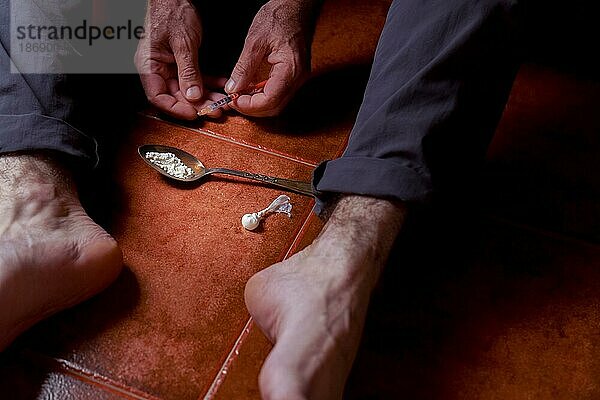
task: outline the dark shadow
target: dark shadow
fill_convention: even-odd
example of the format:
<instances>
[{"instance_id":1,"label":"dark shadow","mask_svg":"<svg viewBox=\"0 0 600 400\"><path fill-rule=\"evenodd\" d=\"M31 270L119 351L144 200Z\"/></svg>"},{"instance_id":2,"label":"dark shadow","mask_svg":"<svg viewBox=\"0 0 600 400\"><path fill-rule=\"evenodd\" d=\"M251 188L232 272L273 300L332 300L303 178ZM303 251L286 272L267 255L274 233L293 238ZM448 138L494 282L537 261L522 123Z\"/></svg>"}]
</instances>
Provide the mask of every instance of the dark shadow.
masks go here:
<instances>
[{"instance_id":1,"label":"dark shadow","mask_svg":"<svg viewBox=\"0 0 600 400\"><path fill-rule=\"evenodd\" d=\"M98 160L91 160L86 164L78 163L71 166L76 179L82 204L90 216L110 233L112 228L113 217L127 206L121 203L125 200L119 193L115 177L115 172L119 152L131 131L136 118L136 112L145 106L145 98L138 75L112 75L68 75L62 92L74 99L72 124L96 140ZM89 149L93 153L95 149Z\"/></svg>"},{"instance_id":2,"label":"dark shadow","mask_svg":"<svg viewBox=\"0 0 600 400\"><path fill-rule=\"evenodd\" d=\"M554 1L531 1L529 5L524 43L525 61L546 65L577 76L581 78L598 80L598 72L600 68L600 60L592 49L597 47L597 39L600 35L600 26L597 22L597 12L590 12L590 3L585 0L576 0L569 2L569 6L565 7L563 2L552 0ZM561 25L561 29L557 29L557 25Z\"/></svg>"},{"instance_id":3,"label":"dark shadow","mask_svg":"<svg viewBox=\"0 0 600 400\"><path fill-rule=\"evenodd\" d=\"M25 348L49 356L69 359L72 349L77 349L112 326L129 317L139 303L140 291L136 276L126 265L116 281L101 293L78 305L63 311L38 324L20 337L11 347L16 350Z\"/></svg>"},{"instance_id":4,"label":"dark shadow","mask_svg":"<svg viewBox=\"0 0 600 400\"><path fill-rule=\"evenodd\" d=\"M118 322L129 317L132 310L137 306L139 299L139 288L135 275L125 266L117 281L100 294L72 308L61 312L38 324L22 335L5 351L0 354L0 397L21 400L37 399L46 394L44 387L51 373L60 372L60 366L53 363L51 357L55 357L70 360L73 351Z\"/></svg>"},{"instance_id":5,"label":"dark shadow","mask_svg":"<svg viewBox=\"0 0 600 400\"><path fill-rule=\"evenodd\" d=\"M285 136L308 135L320 130L326 130L331 127L338 126L342 122L354 119L360 106L366 86L370 69L370 65L352 65L341 69L329 71L320 75L314 76L306 82L304 86L297 92L280 116L273 118L254 118L253 121L264 129Z\"/></svg>"},{"instance_id":6,"label":"dark shadow","mask_svg":"<svg viewBox=\"0 0 600 400\"><path fill-rule=\"evenodd\" d=\"M37 365L31 362L24 356L22 351L13 347L6 351L0 354L0 395L4 398L15 400L32 400L41 398L42 391L42 387L48 376L51 371L42 366Z\"/></svg>"},{"instance_id":7,"label":"dark shadow","mask_svg":"<svg viewBox=\"0 0 600 400\"><path fill-rule=\"evenodd\" d=\"M584 152L580 152L578 160L564 162L558 159L555 166L566 171L565 165L574 166L580 164L576 170L580 177L590 176L590 180L579 179L579 183L572 178L566 179L535 165L521 165L517 162L507 163L487 163L484 173L485 179L481 179L482 199L488 212L511 220L595 243L600 243L600 193L600 181L597 174L597 158L585 165ZM566 144L562 149L567 149Z\"/></svg>"},{"instance_id":8,"label":"dark shadow","mask_svg":"<svg viewBox=\"0 0 600 400\"><path fill-rule=\"evenodd\" d=\"M101 333L108 327L128 317L139 301L139 287L134 275L126 266L116 282L100 294L72 308L59 313L33 327L14 342L7 350L0 354L0 398L23 400L46 398L48 379L51 373L61 373L61 366L50 357L70 359L73 350Z\"/></svg>"},{"instance_id":9,"label":"dark shadow","mask_svg":"<svg viewBox=\"0 0 600 400\"><path fill-rule=\"evenodd\" d=\"M572 291L596 294L598 272L591 265L582 264L578 247L511 226L483 221L478 212L452 205L441 208L424 210L422 215L411 218L397 242L381 280L373 295L360 349L343 398L350 400L387 399L442 399L456 396L446 391L462 376L452 367L488 365L508 380L514 371L509 365L505 370L487 359L486 350L506 332L501 327L521 324L536 318L540 312L550 306L560 309L572 300ZM563 286L568 279L578 289ZM566 278L575 270L578 278ZM537 378L537 371L531 371L533 381Z\"/></svg>"},{"instance_id":10,"label":"dark shadow","mask_svg":"<svg viewBox=\"0 0 600 400\"><path fill-rule=\"evenodd\" d=\"M245 37L255 15L265 1L249 0L226 2L215 2L196 0L195 4L202 18L203 36L199 56L200 67L203 74L217 76L229 76L242 51Z\"/></svg>"},{"instance_id":11,"label":"dark shadow","mask_svg":"<svg viewBox=\"0 0 600 400\"><path fill-rule=\"evenodd\" d=\"M432 382L439 363L438 354L455 328L454 316L443 306L445 286L450 282L459 281L467 272L468 256L460 242L473 243L473 234L477 229L472 221L463 220L457 225L457 219L446 218L441 210L423 209L421 215L410 217L397 241L389 261L372 298L360 349L346 388L345 400L394 399L437 399ZM449 230L446 226L461 226L460 232ZM465 285L465 292L473 289ZM459 299L447 299L459 303Z\"/></svg>"}]
</instances>

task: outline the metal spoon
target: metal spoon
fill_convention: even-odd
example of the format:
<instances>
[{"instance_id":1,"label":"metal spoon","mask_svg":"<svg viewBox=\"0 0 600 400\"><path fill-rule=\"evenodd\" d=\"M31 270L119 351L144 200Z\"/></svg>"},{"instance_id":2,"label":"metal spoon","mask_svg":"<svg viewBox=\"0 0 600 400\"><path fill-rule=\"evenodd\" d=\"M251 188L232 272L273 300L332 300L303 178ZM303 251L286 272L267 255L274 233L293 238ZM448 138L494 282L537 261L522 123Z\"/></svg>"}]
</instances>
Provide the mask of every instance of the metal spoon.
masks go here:
<instances>
[{"instance_id":1,"label":"metal spoon","mask_svg":"<svg viewBox=\"0 0 600 400\"><path fill-rule=\"evenodd\" d=\"M299 181L281 178L235 170L223 168L207 168L194 156L180 149L168 146L149 144L138 147L138 152L142 159L151 167L156 170L161 174L172 179L185 182L192 182L212 174L226 174L249 179L280 187L301 194L308 196L314 196L311 183L303 181ZM189 177L182 178L171 175L157 165L151 162L146 156L148 152L171 153L180 159L185 165L194 171Z\"/></svg>"}]
</instances>

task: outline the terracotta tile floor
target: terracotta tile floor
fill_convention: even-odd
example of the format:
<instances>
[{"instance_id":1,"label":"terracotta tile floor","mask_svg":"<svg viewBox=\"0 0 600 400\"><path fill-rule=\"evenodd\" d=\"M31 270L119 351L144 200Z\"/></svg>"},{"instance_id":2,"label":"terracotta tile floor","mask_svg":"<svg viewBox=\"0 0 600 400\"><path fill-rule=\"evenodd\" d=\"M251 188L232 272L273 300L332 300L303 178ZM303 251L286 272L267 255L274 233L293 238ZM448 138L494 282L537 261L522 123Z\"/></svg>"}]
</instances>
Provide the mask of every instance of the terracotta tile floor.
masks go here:
<instances>
[{"instance_id":1,"label":"terracotta tile floor","mask_svg":"<svg viewBox=\"0 0 600 400\"><path fill-rule=\"evenodd\" d=\"M373 300L362 346L347 391L348 399L594 399L600 398L600 329L600 246L486 219L468 223L460 218L463 227L456 236L456 225L442 217L437 223L401 241Z\"/></svg>"},{"instance_id":2,"label":"terracotta tile floor","mask_svg":"<svg viewBox=\"0 0 600 400\"><path fill-rule=\"evenodd\" d=\"M148 143L174 145L195 154L208 166L225 166L308 181L315 163L340 154L355 115L388 1L331 0L327 2L315 39L314 77L280 120L257 121L234 116L204 123L184 124L168 121L151 110L139 116L130 135L121 144L114 175L96 201L105 201L103 220L108 222L124 253L126 267L117 281L103 293L34 327L0 357L0 399L258 399L257 374L271 345L249 319L243 300L243 285L253 273L307 246L323 226L311 212L313 200L292 193L293 218L270 216L258 232L243 231L239 221L242 214L262 208L282 191L241 180L213 177L193 186L168 183L136 156L137 145ZM347 399L592 399L600 397L600 253L598 242L598 139L598 85L529 65L520 72L511 99L489 153L482 206L475 210L442 210L406 230L374 296L363 342L347 388ZM311 104L332 90L345 90L344 101L332 106L331 112L306 117ZM357 85L351 90L343 83L350 79ZM344 28L358 17L363 23Z\"/></svg>"},{"instance_id":3,"label":"terracotta tile floor","mask_svg":"<svg viewBox=\"0 0 600 400\"><path fill-rule=\"evenodd\" d=\"M525 65L519 72L503 117L489 149L484 184L487 188L484 202L489 211L526 223L600 243L600 185L598 181L600 142L600 115L597 111L600 103L600 82L577 78L535 65Z\"/></svg>"},{"instance_id":4,"label":"terracotta tile floor","mask_svg":"<svg viewBox=\"0 0 600 400\"><path fill-rule=\"evenodd\" d=\"M241 214L265 208L281 191L237 179L211 178L200 184L189 186L172 185L142 162L135 150L143 143L175 145L197 156L208 166L221 166L302 180L310 180L311 167L259 150L254 150L141 116L130 139L124 144L116 179L121 202L114 218L120 223L112 230L124 253L126 269L117 283L100 296L37 327L26 341L28 348L77 365L77 369L99 374L125 390L130 387L149 395L167 399L194 399L208 390L248 319L243 300L244 283L257 271L282 259L294 243L314 203L312 198L290 194L294 206L292 219L279 215L268 217L256 232L245 231L240 224Z\"/></svg>"},{"instance_id":5,"label":"terracotta tile floor","mask_svg":"<svg viewBox=\"0 0 600 400\"><path fill-rule=\"evenodd\" d=\"M226 166L309 180L312 164L276 152L283 147L272 149L244 144L140 115L131 136L123 143L113 184L110 217L114 233L124 250L126 269L116 283L100 295L35 327L1 357L0 393L7 398L67 398L258 399L257 377L262 361L272 346L248 319L242 296L245 281L255 272L306 246L318 233L323 224L310 212L313 200L293 194L294 218L270 217L258 233L243 232L239 224L240 215L268 203L280 191L235 179L211 178L197 185L172 185L139 161L135 148L142 143L174 144L200 157L207 166ZM519 398L524 393L533 398L593 398L600 394L594 383L600 378L598 325L600 320L600 248L596 245L474 214L475 223L443 218L400 239L398 249L374 298L362 348L346 391L349 399L388 398ZM490 150L490 163L513 155L510 142L500 136ZM514 96L528 88L531 69L521 73ZM523 202L505 203L505 209L513 210ZM332 151L325 146L316 148L325 153ZM259 128L255 137L268 134Z\"/></svg>"}]
</instances>

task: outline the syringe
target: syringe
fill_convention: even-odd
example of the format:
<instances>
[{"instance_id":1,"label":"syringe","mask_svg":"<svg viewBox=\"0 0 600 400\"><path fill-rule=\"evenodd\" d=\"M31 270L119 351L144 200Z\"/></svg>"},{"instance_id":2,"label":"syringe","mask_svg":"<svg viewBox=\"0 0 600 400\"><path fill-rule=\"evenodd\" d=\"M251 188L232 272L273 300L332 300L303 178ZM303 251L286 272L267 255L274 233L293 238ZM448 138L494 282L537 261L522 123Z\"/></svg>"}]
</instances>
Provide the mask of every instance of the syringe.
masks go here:
<instances>
[{"instance_id":1,"label":"syringe","mask_svg":"<svg viewBox=\"0 0 600 400\"><path fill-rule=\"evenodd\" d=\"M227 95L223 98L209 105L204 107L197 112L198 116L203 116L216 110L228 104L243 94L252 94L256 93L266 85L266 80L254 85L250 86L249 89L243 92L235 92Z\"/></svg>"}]
</instances>

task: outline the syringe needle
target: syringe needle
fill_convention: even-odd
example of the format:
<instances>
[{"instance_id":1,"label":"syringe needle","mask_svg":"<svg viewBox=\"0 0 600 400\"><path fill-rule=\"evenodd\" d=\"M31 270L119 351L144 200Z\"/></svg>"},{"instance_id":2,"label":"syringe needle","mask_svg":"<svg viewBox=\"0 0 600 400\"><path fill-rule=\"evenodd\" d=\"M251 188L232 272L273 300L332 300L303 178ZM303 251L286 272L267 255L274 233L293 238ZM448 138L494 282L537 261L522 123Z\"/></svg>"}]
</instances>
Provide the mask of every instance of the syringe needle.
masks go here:
<instances>
[{"instance_id":1,"label":"syringe needle","mask_svg":"<svg viewBox=\"0 0 600 400\"><path fill-rule=\"evenodd\" d=\"M236 92L225 96L225 97L201 109L197 112L198 116L203 116L216 110L228 104L239 97L242 93ZM252 86L246 91L244 93L248 93L253 94L257 92L265 86L266 80Z\"/></svg>"},{"instance_id":2,"label":"syringe needle","mask_svg":"<svg viewBox=\"0 0 600 400\"><path fill-rule=\"evenodd\" d=\"M228 95L221 99L199 110L197 114L200 116L202 116L214 111L228 104L235 99L239 97L239 93L233 93L229 95Z\"/></svg>"}]
</instances>

